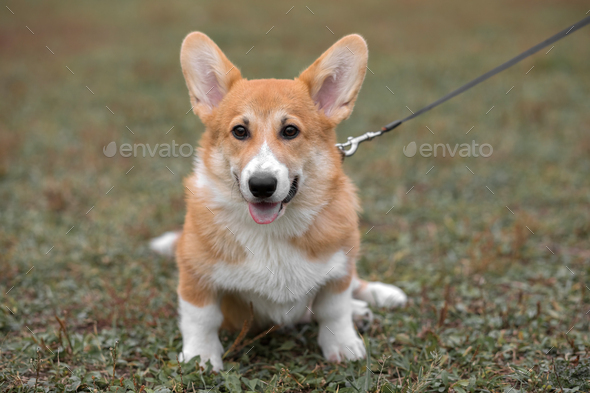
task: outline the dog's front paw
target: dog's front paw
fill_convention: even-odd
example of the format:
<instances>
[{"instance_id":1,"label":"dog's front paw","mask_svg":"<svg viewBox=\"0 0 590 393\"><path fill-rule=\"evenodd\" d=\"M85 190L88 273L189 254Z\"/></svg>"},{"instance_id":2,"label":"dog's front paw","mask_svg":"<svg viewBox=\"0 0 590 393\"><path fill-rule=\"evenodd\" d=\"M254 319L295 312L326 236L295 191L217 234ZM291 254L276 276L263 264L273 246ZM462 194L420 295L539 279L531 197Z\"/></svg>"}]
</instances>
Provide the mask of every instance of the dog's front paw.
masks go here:
<instances>
[{"instance_id":1,"label":"dog's front paw","mask_svg":"<svg viewBox=\"0 0 590 393\"><path fill-rule=\"evenodd\" d=\"M399 288L393 285L381 283L382 282L368 282L366 286L360 290L355 294L355 298L368 302L371 306L392 308L397 307L403 307L407 302L407 295Z\"/></svg>"},{"instance_id":2,"label":"dog's front paw","mask_svg":"<svg viewBox=\"0 0 590 393\"><path fill-rule=\"evenodd\" d=\"M326 325L320 326L320 330L318 338L318 342L322 350L324 356L328 361L335 362L340 362L343 360L356 360L365 358L366 354L365 348L363 342L351 325L347 328L330 328Z\"/></svg>"},{"instance_id":3,"label":"dog's front paw","mask_svg":"<svg viewBox=\"0 0 590 393\"><path fill-rule=\"evenodd\" d=\"M183 352L179 354L179 361L185 362L199 355L200 359L199 365L205 369L207 368L206 362L208 361L212 364L212 371L217 372L223 370L223 364L222 357L223 349L219 343L219 347L213 346L209 348L183 348Z\"/></svg>"}]
</instances>

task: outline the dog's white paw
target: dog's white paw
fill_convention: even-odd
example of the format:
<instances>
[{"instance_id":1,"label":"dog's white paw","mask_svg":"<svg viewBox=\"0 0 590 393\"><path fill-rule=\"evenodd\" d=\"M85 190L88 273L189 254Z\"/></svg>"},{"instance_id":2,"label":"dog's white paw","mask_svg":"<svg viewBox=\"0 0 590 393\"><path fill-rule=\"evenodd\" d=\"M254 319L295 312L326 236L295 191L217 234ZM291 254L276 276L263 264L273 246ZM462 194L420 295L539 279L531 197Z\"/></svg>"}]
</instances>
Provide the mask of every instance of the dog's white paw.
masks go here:
<instances>
[{"instance_id":1,"label":"dog's white paw","mask_svg":"<svg viewBox=\"0 0 590 393\"><path fill-rule=\"evenodd\" d=\"M399 288L393 285L381 283L382 282L368 282L366 286L355 293L355 297L368 303L372 306L379 307L384 307L391 308L404 306L407 302L407 295Z\"/></svg>"},{"instance_id":2,"label":"dog's white paw","mask_svg":"<svg viewBox=\"0 0 590 393\"><path fill-rule=\"evenodd\" d=\"M185 362L199 355L200 355L200 360L199 365L205 369L207 368L206 362L209 360L212 366L212 371L218 372L223 369L223 362L222 360L223 348L219 342L219 348L214 345L207 348L183 348L183 352L179 354L179 361Z\"/></svg>"},{"instance_id":3,"label":"dog's white paw","mask_svg":"<svg viewBox=\"0 0 590 393\"><path fill-rule=\"evenodd\" d=\"M205 369L207 361L210 361L214 371L218 372L223 369L223 364L222 360L223 348L218 336L218 331L223 319L223 315L218 304L212 304L202 307L198 307L184 300L179 295L179 312L180 318L179 325L182 335L183 343L182 356L179 356L179 360L187 361L199 355L200 359L199 365Z\"/></svg>"},{"instance_id":4,"label":"dog's white paw","mask_svg":"<svg viewBox=\"0 0 590 393\"><path fill-rule=\"evenodd\" d=\"M334 328L331 329L327 326L320 326L318 341L323 353L323 355L328 361L335 362L340 362L344 360L358 360L366 357L366 352L363 342L351 325L347 328L342 328L338 329Z\"/></svg>"}]
</instances>

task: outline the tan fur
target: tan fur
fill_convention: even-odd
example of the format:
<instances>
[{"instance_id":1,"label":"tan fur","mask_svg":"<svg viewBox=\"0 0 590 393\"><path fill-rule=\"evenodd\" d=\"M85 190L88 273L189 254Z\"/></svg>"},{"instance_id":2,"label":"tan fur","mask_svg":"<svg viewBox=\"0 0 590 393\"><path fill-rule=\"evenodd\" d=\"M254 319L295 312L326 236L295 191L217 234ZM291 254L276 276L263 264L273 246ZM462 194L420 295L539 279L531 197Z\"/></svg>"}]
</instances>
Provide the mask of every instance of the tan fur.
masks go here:
<instances>
[{"instance_id":1,"label":"tan fur","mask_svg":"<svg viewBox=\"0 0 590 393\"><path fill-rule=\"evenodd\" d=\"M201 139L198 154L212 181L228 192L229 197L240 200L239 192L235 188L235 181L230 172L230 164L242 168L250 161L265 140L279 160L290 168L312 165L321 159L324 166L321 171L309 171L308 183L318 184L313 194L299 193L287 208L302 206L323 206L308 231L301 236L290 239L291 243L313 260L331 255L340 250L348 251L349 275L329 284L332 291L341 292L348 288L356 272L355 264L360 245L357 214L359 206L354 187L342 170L341 156L335 145L336 141L335 126L350 114L363 79L358 81L347 98L329 113L319 110L313 98L320 93L317 87L328 75L319 73L319 65L330 59L331 54L327 51L295 80L243 80L238 70L209 38L201 33L193 33L184 40L181 58L184 73L194 111L204 123L206 130ZM248 305L233 295L224 294L222 300L205 278L212 266L220 260L237 264L242 263L247 254L228 229L215 225L215 210L207 207L215 196L206 190L195 191L196 174L185 179L187 209L183 233L177 244L176 258L180 276L178 291L183 299L199 307L219 301L225 318L223 328L240 329L244 319L248 318ZM195 88L194 79L200 77L191 71L190 49L208 44L213 54L222 59L222 67L213 75L219 84L214 90L226 93L216 107L208 104L209 97ZM349 36L340 41L338 50L354 52L354 56L360 56L359 66L366 62L366 45L360 36ZM301 130L300 136L286 143L276 138L277 130L285 118ZM232 136L231 129L245 120L252 132L252 139L246 144ZM219 152L230 159L220 163ZM319 150L321 157L311 156ZM347 56L344 51L338 56Z\"/></svg>"},{"instance_id":2,"label":"tan fur","mask_svg":"<svg viewBox=\"0 0 590 393\"><path fill-rule=\"evenodd\" d=\"M224 320L221 328L230 331L240 331L245 321L250 319L251 317L250 305L238 297L232 294L224 294L221 300L221 309L224 316ZM261 327L256 325L256 321L254 321L254 325L250 328L250 333L256 333Z\"/></svg>"}]
</instances>

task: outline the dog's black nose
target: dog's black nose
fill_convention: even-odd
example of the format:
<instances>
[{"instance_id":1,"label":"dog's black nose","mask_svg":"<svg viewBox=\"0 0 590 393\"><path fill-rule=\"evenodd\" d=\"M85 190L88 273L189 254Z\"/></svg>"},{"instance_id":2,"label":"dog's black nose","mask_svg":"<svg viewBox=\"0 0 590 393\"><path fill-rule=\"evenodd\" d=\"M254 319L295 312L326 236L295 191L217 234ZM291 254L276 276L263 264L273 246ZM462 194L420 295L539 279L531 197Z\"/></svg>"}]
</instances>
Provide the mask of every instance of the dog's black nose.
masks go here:
<instances>
[{"instance_id":1,"label":"dog's black nose","mask_svg":"<svg viewBox=\"0 0 590 393\"><path fill-rule=\"evenodd\" d=\"M267 175L259 176L255 175L249 178L248 184L250 191L255 197L260 198L267 198L272 196L276 189L277 185L277 179L271 175Z\"/></svg>"}]
</instances>

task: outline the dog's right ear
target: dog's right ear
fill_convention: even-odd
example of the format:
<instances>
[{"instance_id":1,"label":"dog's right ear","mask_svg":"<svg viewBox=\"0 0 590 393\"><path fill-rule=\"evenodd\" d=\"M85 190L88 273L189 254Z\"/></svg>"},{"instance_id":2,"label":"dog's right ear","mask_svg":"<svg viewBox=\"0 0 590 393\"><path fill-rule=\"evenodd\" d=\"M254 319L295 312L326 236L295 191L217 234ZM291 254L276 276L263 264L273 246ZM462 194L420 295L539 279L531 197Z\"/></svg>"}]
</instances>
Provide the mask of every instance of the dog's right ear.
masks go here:
<instances>
[{"instance_id":1,"label":"dog's right ear","mask_svg":"<svg viewBox=\"0 0 590 393\"><path fill-rule=\"evenodd\" d=\"M227 58L215 43L206 35L200 32L192 32L184 39L181 49L181 64L194 112L202 119L207 117L220 102L235 82L241 79L241 73Z\"/></svg>"}]
</instances>

